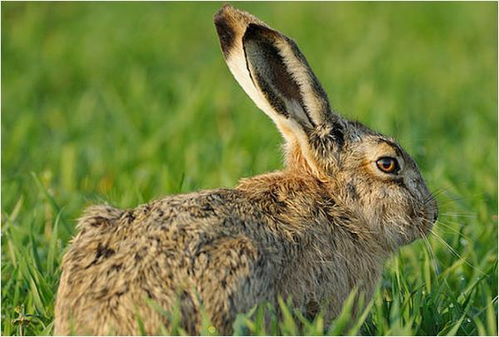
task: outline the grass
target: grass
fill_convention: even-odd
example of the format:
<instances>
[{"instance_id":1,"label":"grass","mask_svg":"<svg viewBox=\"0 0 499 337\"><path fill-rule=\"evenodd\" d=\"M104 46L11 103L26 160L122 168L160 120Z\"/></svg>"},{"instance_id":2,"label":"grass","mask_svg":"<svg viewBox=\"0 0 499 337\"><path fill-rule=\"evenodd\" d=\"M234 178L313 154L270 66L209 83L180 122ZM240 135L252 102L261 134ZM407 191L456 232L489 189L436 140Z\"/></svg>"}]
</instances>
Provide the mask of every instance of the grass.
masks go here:
<instances>
[{"instance_id":1,"label":"grass","mask_svg":"<svg viewBox=\"0 0 499 337\"><path fill-rule=\"evenodd\" d=\"M232 78L222 59L211 17L221 3L2 3L2 204L2 335L43 335L52 333L54 303L62 254L74 232L75 220L86 205L105 202L121 207L132 207L163 195L224 186L233 187L240 178L281 168L280 136L266 116L256 108ZM432 190L437 191L442 216L427 243L420 241L401 249L386 265L383 279L366 315L349 327L349 307L326 332L320 316L299 330L293 316L286 316L273 333L400 335L497 335L497 3L304 3L238 3L238 7L247 9L296 39L328 92L334 107L350 119L358 119L377 130L396 137L415 158ZM242 315L236 323L236 333L265 334L259 309L252 317Z\"/></svg>"}]
</instances>

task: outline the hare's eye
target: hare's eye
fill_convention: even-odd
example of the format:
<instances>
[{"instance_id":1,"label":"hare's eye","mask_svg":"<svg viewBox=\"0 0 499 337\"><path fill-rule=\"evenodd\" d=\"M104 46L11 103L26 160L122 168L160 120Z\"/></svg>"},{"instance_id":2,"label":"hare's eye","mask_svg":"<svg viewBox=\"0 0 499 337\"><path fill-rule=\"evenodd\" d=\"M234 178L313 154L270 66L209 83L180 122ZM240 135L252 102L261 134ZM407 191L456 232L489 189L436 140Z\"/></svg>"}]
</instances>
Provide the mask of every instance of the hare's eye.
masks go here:
<instances>
[{"instance_id":1,"label":"hare's eye","mask_svg":"<svg viewBox=\"0 0 499 337\"><path fill-rule=\"evenodd\" d=\"M400 167L397 160L395 158L389 157L380 157L376 162L378 168L382 171L386 173L396 174L399 171Z\"/></svg>"}]
</instances>

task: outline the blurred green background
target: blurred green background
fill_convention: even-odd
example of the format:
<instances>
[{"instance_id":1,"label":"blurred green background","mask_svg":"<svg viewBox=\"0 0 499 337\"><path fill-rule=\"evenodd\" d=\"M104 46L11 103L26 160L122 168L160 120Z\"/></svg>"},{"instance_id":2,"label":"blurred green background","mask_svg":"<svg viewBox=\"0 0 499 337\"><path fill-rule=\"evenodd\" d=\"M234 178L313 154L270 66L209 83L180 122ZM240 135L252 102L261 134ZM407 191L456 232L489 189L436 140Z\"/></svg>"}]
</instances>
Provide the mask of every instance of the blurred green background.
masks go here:
<instances>
[{"instance_id":1,"label":"blurred green background","mask_svg":"<svg viewBox=\"0 0 499 337\"><path fill-rule=\"evenodd\" d=\"M120 207L132 207L163 195L209 188L234 186L240 178L282 168L281 137L269 119L244 95L224 64L211 17L223 3L2 3L2 114L1 131L2 149L2 334L51 334L60 260L83 207L104 201ZM235 6L249 11L296 40L330 96L332 105L346 117L359 120L377 130L395 137L415 158L432 190L437 192L441 210L440 220L426 244L421 241L403 248L389 263L369 314L359 330L365 334L497 334L497 3L446 2L442 3L301 3L239 3ZM253 326L246 333L262 332Z\"/></svg>"}]
</instances>

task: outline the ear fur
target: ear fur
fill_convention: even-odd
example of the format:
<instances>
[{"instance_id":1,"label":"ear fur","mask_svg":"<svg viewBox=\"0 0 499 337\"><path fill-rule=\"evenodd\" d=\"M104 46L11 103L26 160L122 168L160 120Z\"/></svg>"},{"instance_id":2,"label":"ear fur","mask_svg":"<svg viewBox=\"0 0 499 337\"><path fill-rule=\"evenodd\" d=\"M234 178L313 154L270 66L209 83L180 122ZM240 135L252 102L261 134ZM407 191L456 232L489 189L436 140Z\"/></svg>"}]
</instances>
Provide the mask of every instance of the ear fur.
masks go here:
<instances>
[{"instance_id":1,"label":"ear fur","mask_svg":"<svg viewBox=\"0 0 499 337\"><path fill-rule=\"evenodd\" d=\"M240 85L261 110L265 112L275 123L287 141L289 147L299 146L304 157L313 170L317 172L314 156L311 152L309 135L317 130L331 124L332 114L327 96L303 55L293 41L279 32L272 29L257 18L248 13L236 9L226 4L222 9L217 12L214 19L225 60L230 70Z\"/></svg>"}]
</instances>

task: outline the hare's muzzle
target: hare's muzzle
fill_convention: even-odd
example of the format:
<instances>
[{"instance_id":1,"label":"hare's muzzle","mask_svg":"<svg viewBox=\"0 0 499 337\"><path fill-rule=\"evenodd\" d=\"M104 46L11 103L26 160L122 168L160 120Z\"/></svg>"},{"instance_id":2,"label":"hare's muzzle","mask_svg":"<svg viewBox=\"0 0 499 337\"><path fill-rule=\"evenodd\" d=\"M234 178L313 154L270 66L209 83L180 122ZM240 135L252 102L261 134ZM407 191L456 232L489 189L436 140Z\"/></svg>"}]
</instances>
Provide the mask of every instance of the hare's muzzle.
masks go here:
<instances>
[{"instance_id":1,"label":"hare's muzzle","mask_svg":"<svg viewBox=\"0 0 499 337\"><path fill-rule=\"evenodd\" d=\"M430 195L430 196L428 200L425 204L425 214L424 219L423 219L421 228L424 234L424 235L428 235L430 233L433 226L436 222L438 219L438 205L433 195Z\"/></svg>"}]
</instances>

